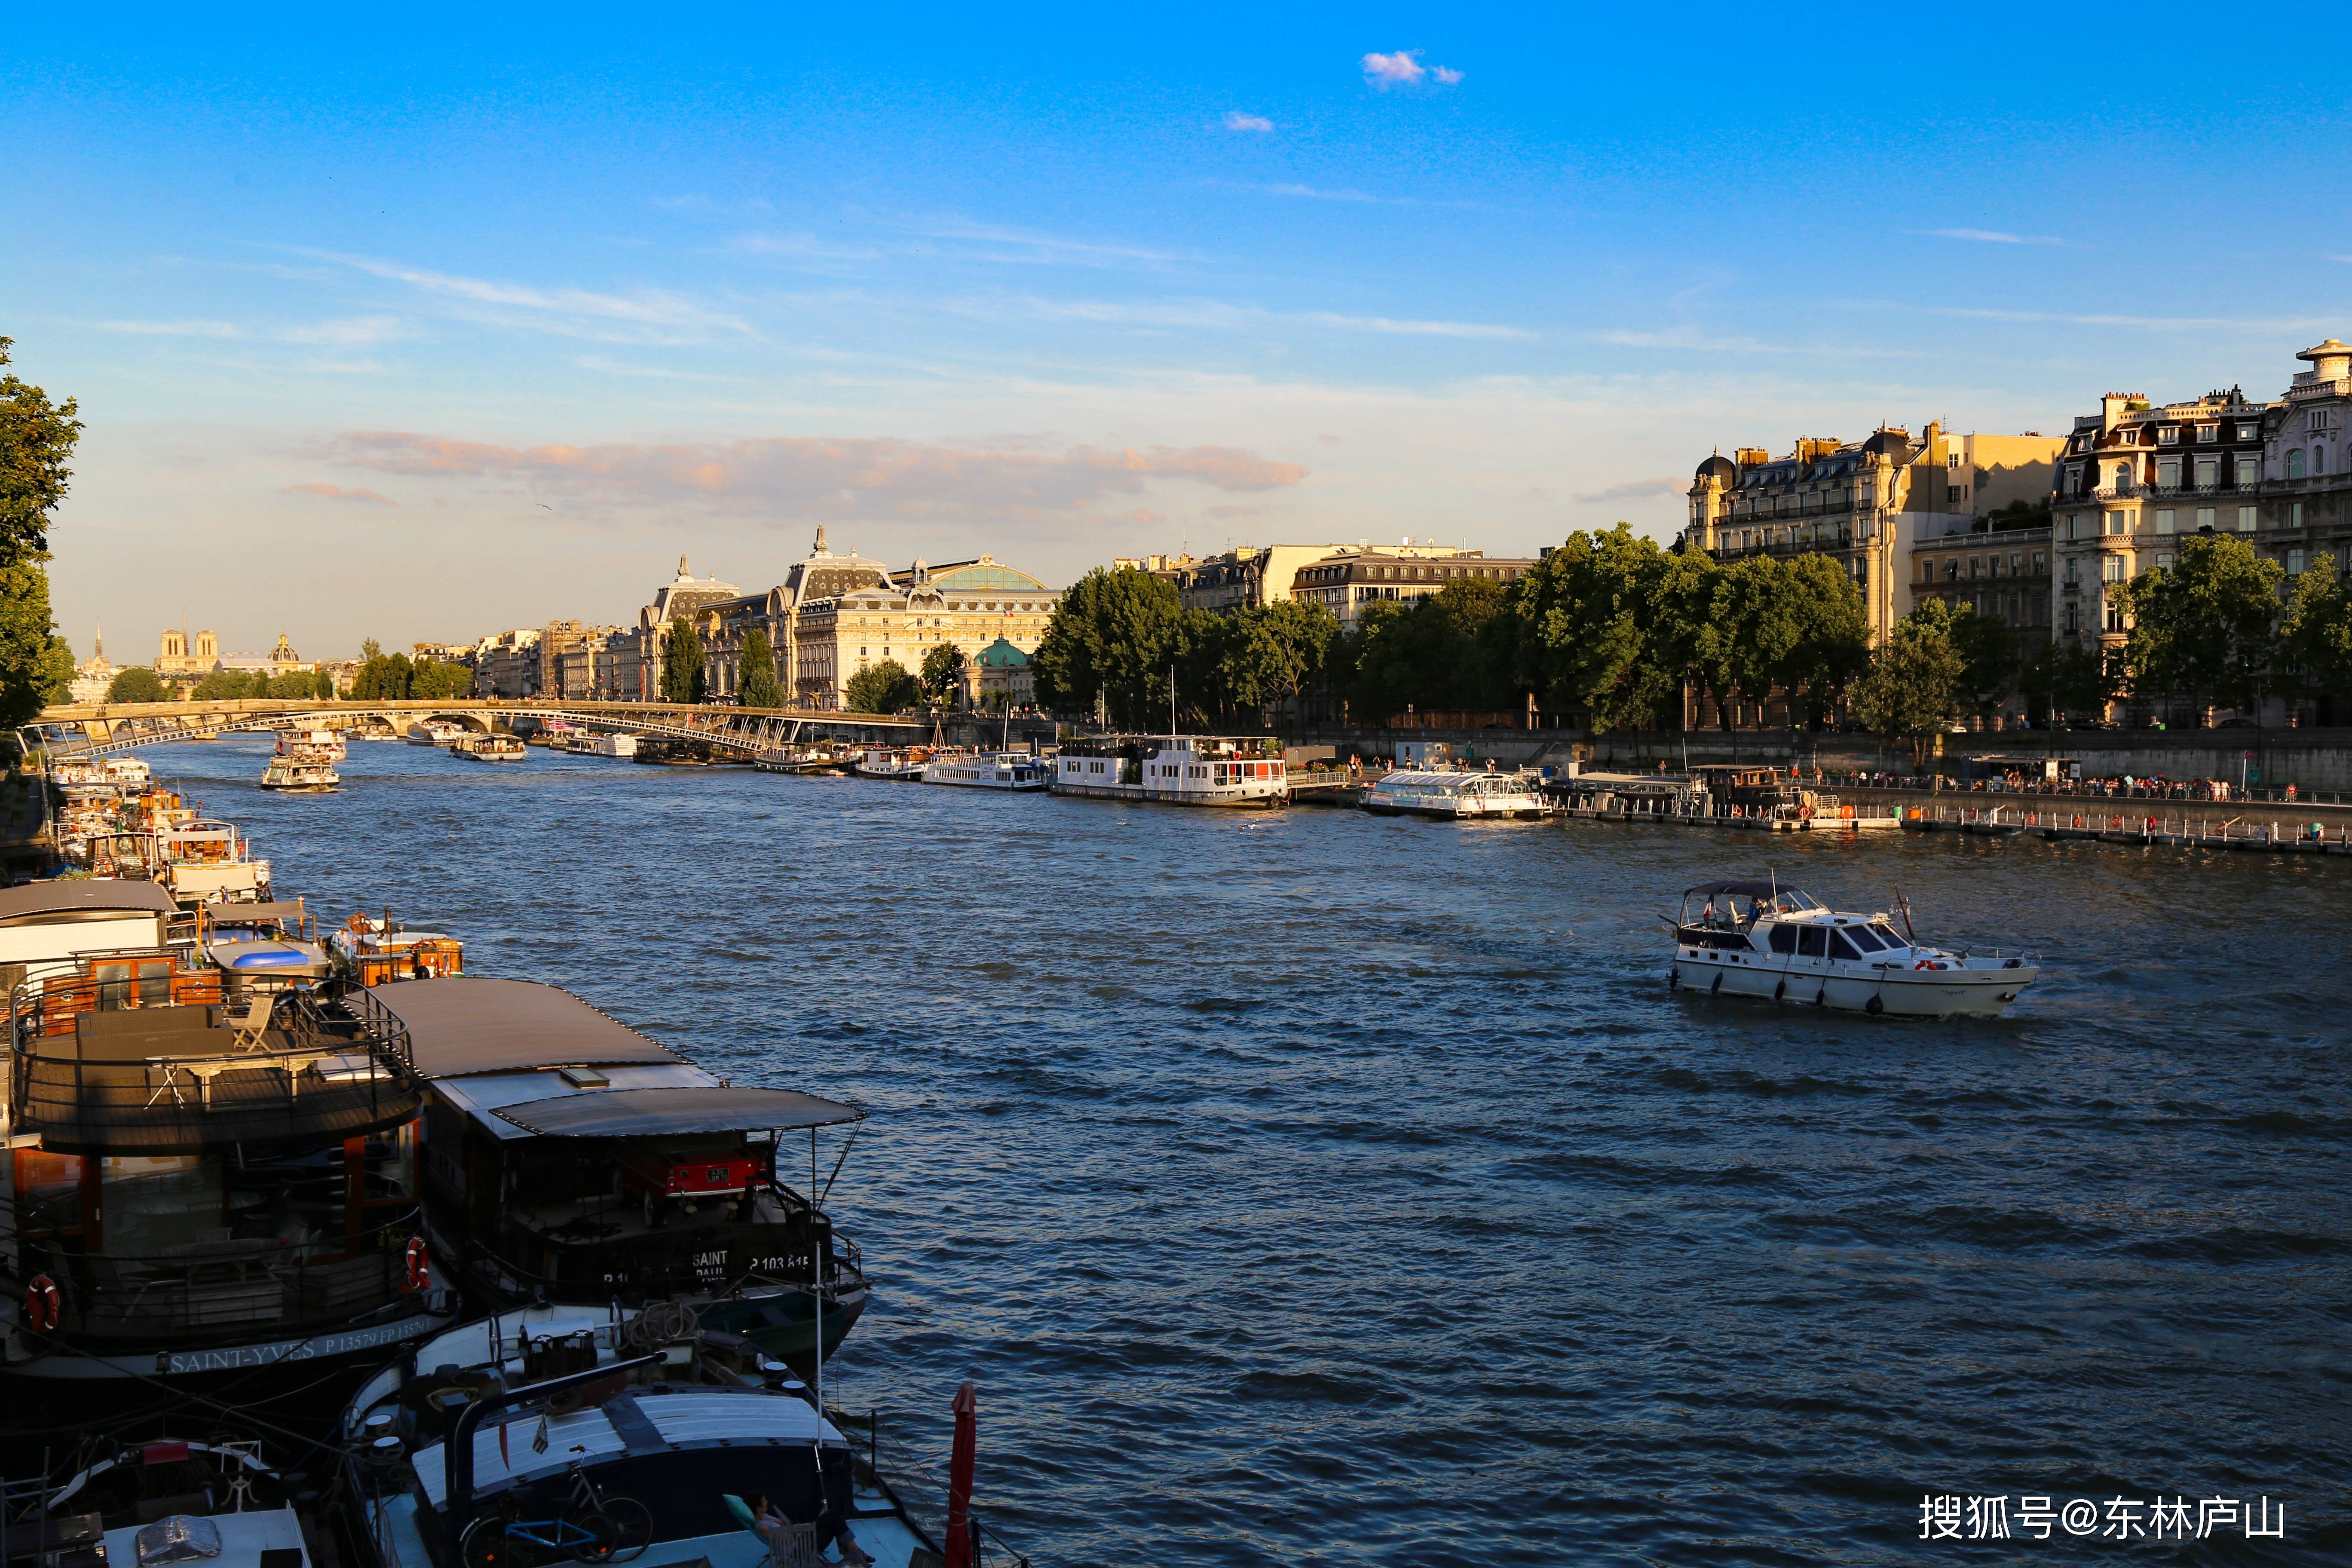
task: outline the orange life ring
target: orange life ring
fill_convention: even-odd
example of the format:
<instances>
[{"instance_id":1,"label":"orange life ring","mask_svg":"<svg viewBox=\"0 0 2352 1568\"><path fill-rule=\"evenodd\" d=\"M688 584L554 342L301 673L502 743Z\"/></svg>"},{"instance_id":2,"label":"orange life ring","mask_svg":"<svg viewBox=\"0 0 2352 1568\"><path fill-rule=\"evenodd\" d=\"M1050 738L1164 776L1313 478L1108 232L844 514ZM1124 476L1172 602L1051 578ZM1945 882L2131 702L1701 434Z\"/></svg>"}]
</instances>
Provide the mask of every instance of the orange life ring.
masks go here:
<instances>
[{"instance_id":1,"label":"orange life ring","mask_svg":"<svg viewBox=\"0 0 2352 1568\"><path fill-rule=\"evenodd\" d=\"M428 1252L426 1246L421 1237L412 1237L408 1242L405 1250L406 1289L412 1292L425 1289L430 1284Z\"/></svg>"},{"instance_id":2,"label":"orange life ring","mask_svg":"<svg viewBox=\"0 0 2352 1568\"><path fill-rule=\"evenodd\" d=\"M26 1326L35 1331L46 1333L55 1329L61 1316L61 1293L53 1279L44 1274L34 1278L27 1286L25 1300L25 1320Z\"/></svg>"},{"instance_id":3,"label":"orange life ring","mask_svg":"<svg viewBox=\"0 0 2352 1568\"><path fill-rule=\"evenodd\" d=\"M1931 960L1923 959L1915 963L1915 971L1936 970L1940 970L1941 966Z\"/></svg>"}]
</instances>

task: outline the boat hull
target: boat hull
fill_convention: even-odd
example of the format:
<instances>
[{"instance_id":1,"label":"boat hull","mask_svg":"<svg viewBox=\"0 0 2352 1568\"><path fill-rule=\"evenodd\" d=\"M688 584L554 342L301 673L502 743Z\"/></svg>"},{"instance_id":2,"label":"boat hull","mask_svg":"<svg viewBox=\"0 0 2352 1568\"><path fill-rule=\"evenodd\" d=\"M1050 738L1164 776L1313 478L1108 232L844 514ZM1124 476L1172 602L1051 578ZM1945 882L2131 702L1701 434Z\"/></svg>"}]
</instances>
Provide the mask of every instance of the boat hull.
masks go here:
<instances>
[{"instance_id":1,"label":"boat hull","mask_svg":"<svg viewBox=\"0 0 2352 1568\"><path fill-rule=\"evenodd\" d=\"M1727 953L1675 958L1673 970L1678 985L1702 992L1883 1016L1927 1017L1998 1016L2038 977L2038 969L2031 966L1917 970L1885 969L1866 973L1832 969L1824 961L1742 962Z\"/></svg>"}]
</instances>

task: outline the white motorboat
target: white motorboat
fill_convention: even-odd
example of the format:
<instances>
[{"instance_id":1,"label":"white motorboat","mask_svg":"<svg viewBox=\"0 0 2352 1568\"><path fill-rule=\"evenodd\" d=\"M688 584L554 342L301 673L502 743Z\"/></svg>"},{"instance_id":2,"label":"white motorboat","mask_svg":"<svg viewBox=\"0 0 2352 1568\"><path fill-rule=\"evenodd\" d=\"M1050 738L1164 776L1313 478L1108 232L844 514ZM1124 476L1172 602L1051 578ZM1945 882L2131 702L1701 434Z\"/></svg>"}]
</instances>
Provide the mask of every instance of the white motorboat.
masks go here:
<instances>
[{"instance_id":1,"label":"white motorboat","mask_svg":"<svg viewBox=\"0 0 2352 1568\"><path fill-rule=\"evenodd\" d=\"M428 720L410 726L405 733L408 743L422 746L446 748L457 739L468 732L463 726L439 720Z\"/></svg>"},{"instance_id":2,"label":"white motorboat","mask_svg":"<svg viewBox=\"0 0 2352 1568\"><path fill-rule=\"evenodd\" d=\"M921 783L931 784L1016 791L1047 790L1051 783L1050 772L1042 761L1024 752L980 752L937 755L922 769Z\"/></svg>"},{"instance_id":3,"label":"white motorboat","mask_svg":"<svg viewBox=\"0 0 2352 1568\"><path fill-rule=\"evenodd\" d=\"M1674 925L1676 948L1671 979L1679 985L1877 1015L1906 1016L1997 1016L2039 976L2039 953L1973 949L1950 950L1922 944L1910 931L1907 910L1899 933L1888 914L1832 911L1801 890L1769 881L1718 881L1688 889ZM1694 899L1706 901L1697 915L1691 909Z\"/></svg>"},{"instance_id":4,"label":"white motorboat","mask_svg":"<svg viewBox=\"0 0 2352 1568\"><path fill-rule=\"evenodd\" d=\"M862 752L851 768L856 776L893 782L921 783L931 752L929 748L870 748Z\"/></svg>"},{"instance_id":5,"label":"white motorboat","mask_svg":"<svg viewBox=\"0 0 2352 1568\"><path fill-rule=\"evenodd\" d=\"M261 788L293 793L323 793L339 788L340 777L331 762L298 753L280 752L270 757L259 784Z\"/></svg>"},{"instance_id":6,"label":"white motorboat","mask_svg":"<svg viewBox=\"0 0 2352 1568\"><path fill-rule=\"evenodd\" d=\"M1433 816L1458 820L1532 817L1544 816L1549 808L1537 775L1517 773L1402 769L1390 773L1375 783L1362 802L1366 810L1378 815Z\"/></svg>"},{"instance_id":7,"label":"white motorboat","mask_svg":"<svg viewBox=\"0 0 2352 1568\"><path fill-rule=\"evenodd\" d=\"M1262 740L1181 736L1124 738L1113 736L1065 742L1055 759L1052 787L1054 794L1205 806L1279 806L1291 796L1286 763L1279 752L1268 753Z\"/></svg>"},{"instance_id":8,"label":"white motorboat","mask_svg":"<svg viewBox=\"0 0 2352 1568\"><path fill-rule=\"evenodd\" d=\"M635 758L638 739L631 733L614 732L599 736L586 748L589 754L602 757L625 760Z\"/></svg>"}]
</instances>

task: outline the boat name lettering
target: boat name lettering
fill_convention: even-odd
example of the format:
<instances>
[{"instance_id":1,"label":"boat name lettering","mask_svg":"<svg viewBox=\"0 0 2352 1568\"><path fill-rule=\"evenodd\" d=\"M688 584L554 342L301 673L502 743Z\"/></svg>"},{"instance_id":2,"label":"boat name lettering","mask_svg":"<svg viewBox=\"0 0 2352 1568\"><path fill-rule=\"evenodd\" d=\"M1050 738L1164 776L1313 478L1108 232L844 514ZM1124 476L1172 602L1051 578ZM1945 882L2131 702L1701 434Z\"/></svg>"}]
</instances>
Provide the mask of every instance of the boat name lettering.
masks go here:
<instances>
[{"instance_id":1,"label":"boat name lettering","mask_svg":"<svg viewBox=\"0 0 2352 1568\"><path fill-rule=\"evenodd\" d=\"M270 1345L250 1346L170 1353L168 1371L173 1373L234 1370L341 1355L394 1343L421 1332L432 1323L430 1319L415 1318L387 1324Z\"/></svg>"}]
</instances>

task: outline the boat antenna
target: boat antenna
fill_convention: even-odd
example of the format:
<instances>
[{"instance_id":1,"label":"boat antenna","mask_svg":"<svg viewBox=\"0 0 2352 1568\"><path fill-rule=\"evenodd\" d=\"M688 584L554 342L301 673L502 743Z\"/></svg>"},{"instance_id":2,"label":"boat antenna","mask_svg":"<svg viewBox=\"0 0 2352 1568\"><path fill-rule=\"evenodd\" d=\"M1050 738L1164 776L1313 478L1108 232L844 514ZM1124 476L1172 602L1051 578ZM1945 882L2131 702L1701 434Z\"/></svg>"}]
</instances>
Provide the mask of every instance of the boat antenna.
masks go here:
<instances>
[{"instance_id":1,"label":"boat antenna","mask_svg":"<svg viewBox=\"0 0 2352 1568\"><path fill-rule=\"evenodd\" d=\"M810 1126L811 1176L808 1190L808 1232L811 1247L814 1333L813 1342L814 1380L817 1413L822 1423L824 1414L823 1362L823 1326L824 1306L822 1269L822 1250L817 1229L817 1127ZM817 1446L820 1501L823 1497L822 1474L822 1443Z\"/></svg>"},{"instance_id":2,"label":"boat antenna","mask_svg":"<svg viewBox=\"0 0 2352 1568\"><path fill-rule=\"evenodd\" d=\"M1916 932L1912 923L1907 899L1898 887L1895 890L1897 909L1904 918L1906 935L1912 945L1916 946Z\"/></svg>"},{"instance_id":3,"label":"boat antenna","mask_svg":"<svg viewBox=\"0 0 2352 1568\"><path fill-rule=\"evenodd\" d=\"M1170 676L1171 743L1171 750L1175 744L1177 725L1176 715L1176 675L1175 665L1171 663Z\"/></svg>"}]
</instances>

